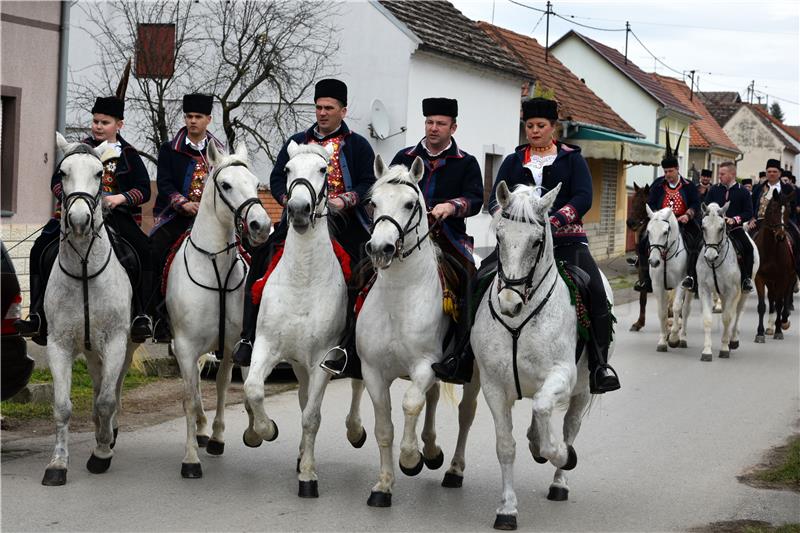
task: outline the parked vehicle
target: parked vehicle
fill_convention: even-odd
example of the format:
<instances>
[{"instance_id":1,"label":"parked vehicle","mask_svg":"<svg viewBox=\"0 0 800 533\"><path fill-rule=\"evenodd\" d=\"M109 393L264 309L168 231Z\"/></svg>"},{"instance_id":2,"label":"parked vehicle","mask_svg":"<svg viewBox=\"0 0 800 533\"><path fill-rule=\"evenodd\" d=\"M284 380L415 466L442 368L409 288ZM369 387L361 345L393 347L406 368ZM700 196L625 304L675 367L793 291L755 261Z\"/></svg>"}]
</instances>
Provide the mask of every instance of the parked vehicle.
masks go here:
<instances>
[{"instance_id":1,"label":"parked vehicle","mask_svg":"<svg viewBox=\"0 0 800 533\"><path fill-rule=\"evenodd\" d=\"M26 386L31 376L34 366L34 361L27 355L27 342L18 332L14 324L16 320L21 319L22 303L20 285L13 264L4 244L0 242L1 255L0 264L0 309L2 320L0 331L0 356L1 362L0 374L2 382L0 392L3 401L10 398Z\"/></svg>"}]
</instances>

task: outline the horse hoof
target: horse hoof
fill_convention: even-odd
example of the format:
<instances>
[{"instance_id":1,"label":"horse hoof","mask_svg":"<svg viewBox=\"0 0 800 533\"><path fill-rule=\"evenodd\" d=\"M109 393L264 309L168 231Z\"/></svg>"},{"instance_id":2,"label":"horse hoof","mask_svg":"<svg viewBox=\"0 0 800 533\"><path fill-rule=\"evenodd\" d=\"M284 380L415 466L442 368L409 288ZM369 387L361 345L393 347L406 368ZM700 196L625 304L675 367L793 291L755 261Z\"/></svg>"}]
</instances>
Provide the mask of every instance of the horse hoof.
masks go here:
<instances>
[{"instance_id":1,"label":"horse hoof","mask_svg":"<svg viewBox=\"0 0 800 533\"><path fill-rule=\"evenodd\" d=\"M665 345L657 345L656 351L659 352L667 352L668 350L667 346Z\"/></svg>"},{"instance_id":2,"label":"horse hoof","mask_svg":"<svg viewBox=\"0 0 800 533\"><path fill-rule=\"evenodd\" d=\"M224 442L218 441L219 440L210 439L207 444L206 448L206 452L211 455L222 455L224 451Z\"/></svg>"},{"instance_id":3,"label":"horse hoof","mask_svg":"<svg viewBox=\"0 0 800 533\"><path fill-rule=\"evenodd\" d=\"M371 507L391 507L392 494L383 492L373 491L367 501L367 505Z\"/></svg>"},{"instance_id":4,"label":"horse hoof","mask_svg":"<svg viewBox=\"0 0 800 533\"><path fill-rule=\"evenodd\" d=\"M668 346L671 348L675 348L679 347L679 341L676 341L668 340Z\"/></svg>"},{"instance_id":5,"label":"horse hoof","mask_svg":"<svg viewBox=\"0 0 800 533\"><path fill-rule=\"evenodd\" d=\"M112 441L110 445L110 448L113 450L115 446L118 434L119 429L118 428L114 428L113 433L113 437Z\"/></svg>"},{"instance_id":6,"label":"horse hoof","mask_svg":"<svg viewBox=\"0 0 800 533\"><path fill-rule=\"evenodd\" d=\"M209 440L209 436L203 435L198 435L196 436L198 447L203 448L207 447Z\"/></svg>"},{"instance_id":7,"label":"horse hoof","mask_svg":"<svg viewBox=\"0 0 800 533\"><path fill-rule=\"evenodd\" d=\"M55 468L47 468L45 472L44 476L42 480L42 485L47 486L58 486L65 485L67 478L67 469Z\"/></svg>"},{"instance_id":8,"label":"horse hoof","mask_svg":"<svg viewBox=\"0 0 800 533\"><path fill-rule=\"evenodd\" d=\"M110 466L111 462L111 457L104 459L98 457L92 454L88 460L86 466L89 471L94 474L101 474L107 471Z\"/></svg>"},{"instance_id":9,"label":"horse hoof","mask_svg":"<svg viewBox=\"0 0 800 533\"><path fill-rule=\"evenodd\" d=\"M739 348L740 343L737 339L736 341L730 341L729 344L729 348L730 350L734 350Z\"/></svg>"},{"instance_id":10,"label":"horse hoof","mask_svg":"<svg viewBox=\"0 0 800 533\"><path fill-rule=\"evenodd\" d=\"M678 346L680 348L688 348L688 344L686 340L680 340Z\"/></svg>"},{"instance_id":11,"label":"horse hoof","mask_svg":"<svg viewBox=\"0 0 800 533\"><path fill-rule=\"evenodd\" d=\"M421 472L424 462L422 457L420 454L420 459L418 463L413 467L409 468L405 467L400 462L399 464L401 471L406 475L412 477L417 475Z\"/></svg>"},{"instance_id":12,"label":"horse hoof","mask_svg":"<svg viewBox=\"0 0 800 533\"><path fill-rule=\"evenodd\" d=\"M438 455L432 459L428 459L423 457L423 461L426 467L431 470L436 470L440 468L443 464L444 460L444 455L442 450L440 450Z\"/></svg>"},{"instance_id":13,"label":"horse hoof","mask_svg":"<svg viewBox=\"0 0 800 533\"><path fill-rule=\"evenodd\" d=\"M446 472L442 482L440 486L447 488L461 488L463 484L463 476L454 473Z\"/></svg>"},{"instance_id":14,"label":"horse hoof","mask_svg":"<svg viewBox=\"0 0 800 533\"><path fill-rule=\"evenodd\" d=\"M773 339L778 340L783 340L784 338L782 331L778 330L777 329L773 336Z\"/></svg>"},{"instance_id":15,"label":"horse hoof","mask_svg":"<svg viewBox=\"0 0 800 533\"><path fill-rule=\"evenodd\" d=\"M559 486L551 486L547 495L547 499L551 501L567 501L569 492L568 488Z\"/></svg>"},{"instance_id":16,"label":"horse hoof","mask_svg":"<svg viewBox=\"0 0 800 533\"><path fill-rule=\"evenodd\" d=\"M318 485L317 480L312 480L310 481L299 481L299 487L298 496L302 498L319 498Z\"/></svg>"},{"instance_id":17,"label":"horse hoof","mask_svg":"<svg viewBox=\"0 0 800 533\"><path fill-rule=\"evenodd\" d=\"M181 474L183 478L190 479L198 479L203 477L201 463L182 463L181 470Z\"/></svg>"},{"instance_id":18,"label":"horse hoof","mask_svg":"<svg viewBox=\"0 0 800 533\"><path fill-rule=\"evenodd\" d=\"M701 356L700 360L703 362L708 362L712 361L712 354L710 354L702 353Z\"/></svg>"},{"instance_id":19,"label":"horse hoof","mask_svg":"<svg viewBox=\"0 0 800 533\"><path fill-rule=\"evenodd\" d=\"M630 327L629 331L633 332L637 332L641 330L642 326L638 324L635 323Z\"/></svg>"},{"instance_id":20,"label":"horse hoof","mask_svg":"<svg viewBox=\"0 0 800 533\"><path fill-rule=\"evenodd\" d=\"M516 516L512 515L508 515L498 514L493 527L498 530L504 530L508 531L517 529L517 521Z\"/></svg>"},{"instance_id":21,"label":"horse hoof","mask_svg":"<svg viewBox=\"0 0 800 533\"><path fill-rule=\"evenodd\" d=\"M567 461L565 465L560 468L563 470L571 470L575 468L577 464L577 455L572 445L567 445L567 450L568 454Z\"/></svg>"},{"instance_id":22,"label":"horse hoof","mask_svg":"<svg viewBox=\"0 0 800 533\"><path fill-rule=\"evenodd\" d=\"M263 439L267 442L271 442L275 441L278 437L279 433L279 430L277 424L273 421L272 423L274 428L274 432L272 438L268 439Z\"/></svg>"},{"instance_id":23,"label":"horse hoof","mask_svg":"<svg viewBox=\"0 0 800 533\"><path fill-rule=\"evenodd\" d=\"M774 333L774 328L768 328L765 330L765 334L768 335L773 335Z\"/></svg>"},{"instance_id":24,"label":"horse hoof","mask_svg":"<svg viewBox=\"0 0 800 533\"><path fill-rule=\"evenodd\" d=\"M255 432L247 429L243 433L243 442L247 447L254 448L260 447L263 441ZM252 438L248 439L248 434Z\"/></svg>"},{"instance_id":25,"label":"horse hoof","mask_svg":"<svg viewBox=\"0 0 800 533\"><path fill-rule=\"evenodd\" d=\"M720 350L718 356L720 358L729 358L730 356L730 351L728 350Z\"/></svg>"},{"instance_id":26,"label":"horse hoof","mask_svg":"<svg viewBox=\"0 0 800 533\"><path fill-rule=\"evenodd\" d=\"M757 343L765 343L765 336L763 335L757 335L755 338L754 342Z\"/></svg>"},{"instance_id":27,"label":"horse hoof","mask_svg":"<svg viewBox=\"0 0 800 533\"><path fill-rule=\"evenodd\" d=\"M545 458L540 456L532 455L533 458L536 463L540 464L544 464L548 462L549 461Z\"/></svg>"},{"instance_id":28,"label":"horse hoof","mask_svg":"<svg viewBox=\"0 0 800 533\"><path fill-rule=\"evenodd\" d=\"M790 328L791 324L791 322L787 320L781 324L781 326L783 330L787 330Z\"/></svg>"},{"instance_id":29,"label":"horse hoof","mask_svg":"<svg viewBox=\"0 0 800 533\"><path fill-rule=\"evenodd\" d=\"M367 434L366 430L362 427L362 434L360 438L355 442L351 442L351 445L355 448L362 448L365 443L367 439Z\"/></svg>"}]
</instances>

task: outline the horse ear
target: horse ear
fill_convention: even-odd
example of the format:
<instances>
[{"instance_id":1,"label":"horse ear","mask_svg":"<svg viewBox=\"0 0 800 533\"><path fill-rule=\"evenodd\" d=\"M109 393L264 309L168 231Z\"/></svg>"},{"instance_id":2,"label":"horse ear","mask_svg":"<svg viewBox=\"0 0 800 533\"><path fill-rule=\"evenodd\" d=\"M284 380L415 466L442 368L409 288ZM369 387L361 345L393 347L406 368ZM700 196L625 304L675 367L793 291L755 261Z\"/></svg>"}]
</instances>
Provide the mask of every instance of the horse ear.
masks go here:
<instances>
[{"instance_id":1,"label":"horse ear","mask_svg":"<svg viewBox=\"0 0 800 533\"><path fill-rule=\"evenodd\" d=\"M701 206L701 211L704 216L708 214L708 207L706 203L702 201Z\"/></svg>"},{"instance_id":2,"label":"horse ear","mask_svg":"<svg viewBox=\"0 0 800 533\"><path fill-rule=\"evenodd\" d=\"M721 207L720 214L722 216L724 216L726 213L730 205L730 201L728 201Z\"/></svg>"},{"instance_id":3,"label":"horse ear","mask_svg":"<svg viewBox=\"0 0 800 533\"><path fill-rule=\"evenodd\" d=\"M246 143L241 141L236 147L234 152L236 157L246 162L249 160L249 155ZM210 144L214 144L213 142Z\"/></svg>"},{"instance_id":4,"label":"horse ear","mask_svg":"<svg viewBox=\"0 0 800 533\"><path fill-rule=\"evenodd\" d=\"M413 162L410 171L414 179L417 183L421 180L424 174L424 165L422 160L418 155Z\"/></svg>"},{"instance_id":5,"label":"horse ear","mask_svg":"<svg viewBox=\"0 0 800 533\"><path fill-rule=\"evenodd\" d=\"M104 164L108 159L112 157L116 157L115 152L111 151L111 153L107 153L109 145L107 141L103 141L101 144L93 148L94 153L99 157Z\"/></svg>"},{"instance_id":6,"label":"horse ear","mask_svg":"<svg viewBox=\"0 0 800 533\"><path fill-rule=\"evenodd\" d=\"M496 198L498 203L502 209L505 209L508 205L510 201L510 192L507 185L503 179L498 185L496 191Z\"/></svg>"},{"instance_id":7,"label":"horse ear","mask_svg":"<svg viewBox=\"0 0 800 533\"><path fill-rule=\"evenodd\" d=\"M649 204L646 204L646 212L649 219L652 219L654 214L654 213L650 207Z\"/></svg>"},{"instance_id":8,"label":"horse ear","mask_svg":"<svg viewBox=\"0 0 800 533\"><path fill-rule=\"evenodd\" d=\"M637 192L641 189L640 188L636 182L634 182L634 191Z\"/></svg>"},{"instance_id":9,"label":"horse ear","mask_svg":"<svg viewBox=\"0 0 800 533\"><path fill-rule=\"evenodd\" d=\"M66 153L69 147L69 144L62 134L60 132L56 132L56 141L58 149L63 153Z\"/></svg>"},{"instance_id":10,"label":"horse ear","mask_svg":"<svg viewBox=\"0 0 800 533\"><path fill-rule=\"evenodd\" d=\"M291 140L288 145L287 147L287 151L290 159L294 157L295 156L297 152L299 147L297 143L293 140Z\"/></svg>"},{"instance_id":11,"label":"horse ear","mask_svg":"<svg viewBox=\"0 0 800 533\"><path fill-rule=\"evenodd\" d=\"M376 154L374 162L374 173L376 178L381 178L385 173L387 169L385 164L380 154Z\"/></svg>"},{"instance_id":12,"label":"horse ear","mask_svg":"<svg viewBox=\"0 0 800 533\"><path fill-rule=\"evenodd\" d=\"M221 155L218 150L214 142L210 140L207 144L207 155L208 161L211 167L216 167L221 159Z\"/></svg>"},{"instance_id":13,"label":"horse ear","mask_svg":"<svg viewBox=\"0 0 800 533\"><path fill-rule=\"evenodd\" d=\"M648 193L649 193L650 189L650 184L646 184L644 188L645 192Z\"/></svg>"},{"instance_id":14,"label":"horse ear","mask_svg":"<svg viewBox=\"0 0 800 533\"><path fill-rule=\"evenodd\" d=\"M561 188L562 183L558 183L555 187L539 199L538 206L539 211L544 215L548 213L554 202Z\"/></svg>"}]
</instances>

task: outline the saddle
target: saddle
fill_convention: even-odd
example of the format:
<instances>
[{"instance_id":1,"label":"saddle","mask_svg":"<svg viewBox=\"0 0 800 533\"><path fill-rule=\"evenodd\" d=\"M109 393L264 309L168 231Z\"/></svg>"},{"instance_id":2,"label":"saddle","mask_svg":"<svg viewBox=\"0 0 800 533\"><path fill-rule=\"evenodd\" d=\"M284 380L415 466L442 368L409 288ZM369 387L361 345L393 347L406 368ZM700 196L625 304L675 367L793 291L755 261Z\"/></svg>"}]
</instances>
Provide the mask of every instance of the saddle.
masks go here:
<instances>
[{"instance_id":1,"label":"saddle","mask_svg":"<svg viewBox=\"0 0 800 533\"><path fill-rule=\"evenodd\" d=\"M591 324L589 312L591 302L589 286L590 280L590 276L578 266L561 262L557 263L559 273L567 285L570 293L570 303L574 306L577 320L578 339L575 358L577 363L583 350L591 335Z\"/></svg>"}]
</instances>

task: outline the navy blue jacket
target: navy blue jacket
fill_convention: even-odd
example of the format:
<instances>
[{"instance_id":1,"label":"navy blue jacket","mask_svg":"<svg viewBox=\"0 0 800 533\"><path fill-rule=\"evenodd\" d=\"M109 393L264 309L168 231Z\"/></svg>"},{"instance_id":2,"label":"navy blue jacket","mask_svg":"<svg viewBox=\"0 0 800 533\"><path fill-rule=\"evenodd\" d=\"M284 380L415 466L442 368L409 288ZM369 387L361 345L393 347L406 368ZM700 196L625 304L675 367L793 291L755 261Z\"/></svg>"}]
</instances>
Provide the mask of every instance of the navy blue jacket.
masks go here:
<instances>
[{"instance_id":1,"label":"navy blue jacket","mask_svg":"<svg viewBox=\"0 0 800 533\"><path fill-rule=\"evenodd\" d=\"M760 201L763 191L769 190L768 182L766 182L753 186L752 203L753 217L757 216ZM795 193L795 189L791 184L781 183L781 195L788 195L794 197Z\"/></svg>"},{"instance_id":2,"label":"navy blue jacket","mask_svg":"<svg viewBox=\"0 0 800 533\"><path fill-rule=\"evenodd\" d=\"M748 222L753 216L753 206L750 192L738 183L734 183L729 189L720 183L711 187L706 196L705 204L716 203L721 207L728 201L730 204L726 212L726 217L734 219L737 225Z\"/></svg>"},{"instance_id":3,"label":"navy blue jacket","mask_svg":"<svg viewBox=\"0 0 800 533\"><path fill-rule=\"evenodd\" d=\"M588 242L583 226L582 218L592 206L592 178L587 164L582 155L579 147L557 142L557 154L553 164L543 167L542 186L547 192L561 182L561 188L556 198L550 213L551 217L550 221L555 227L554 244L573 242ZM534 185L533 177L529 169L524 167L523 163L528 143L515 148L515 152L505 158L500 168L490 197L489 206L490 212L494 213L499 207L496 200L497 185L504 180L511 191L517 184Z\"/></svg>"},{"instance_id":4,"label":"navy blue jacket","mask_svg":"<svg viewBox=\"0 0 800 533\"><path fill-rule=\"evenodd\" d=\"M117 161L115 176L119 190L127 199L127 209L133 215L141 215L141 205L147 202L150 198L150 179L146 168L137 150L118 135L117 139L121 146L121 154ZM60 202L62 189L61 174L57 172L51 177L51 190ZM90 137L81 141L93 147L98 147L102 143Z\"/></svg>"},{"instance_id":5,"label":"navy blue jacket","mask_svg":"<svg viewBox=\"0 0 800 533\"><path fill-rule=\"evenodd\" d=\"M480 212L483 202L483 185L480 167L475 157L459 149L454 138L448 151L432 159L420 142L415 146L402 149L393 158L391 165L402 164L409 168L418 155L424 163L424 174L418 184L422 192L428 209L432 209L437 204L448 202L455 206L455 213L444 221L442 232L447 239L468 261L475 263L472 254L474 243L473 238L467 234L465 219Z\"/></svg>"},{"instance_id":6,"label":"navy blue jacket","mask_svg":"<svg viewBox=\"0 0 800 533\"><path fill-rule=\"evenodd\" d=\"M696 186L691 182L680 176L681 186L680 193L688 209L687 212L691 221L697 224L697 218L700 212L700 204L699 195ZM651 187L647 202L650 208L654 211L661 210L664 197L664 185L667 179L663 176L661 176L654 181Z\"/></svg>"}]
</instances>

